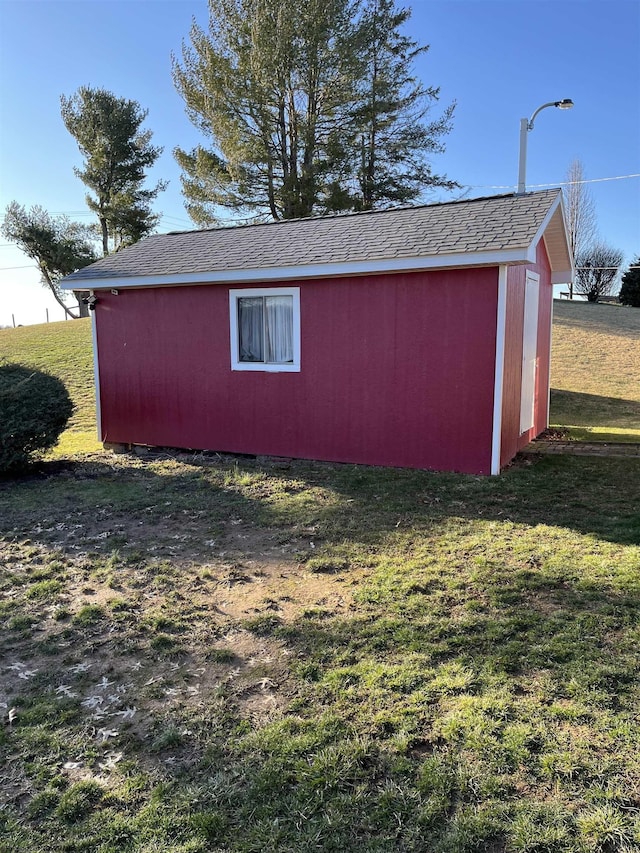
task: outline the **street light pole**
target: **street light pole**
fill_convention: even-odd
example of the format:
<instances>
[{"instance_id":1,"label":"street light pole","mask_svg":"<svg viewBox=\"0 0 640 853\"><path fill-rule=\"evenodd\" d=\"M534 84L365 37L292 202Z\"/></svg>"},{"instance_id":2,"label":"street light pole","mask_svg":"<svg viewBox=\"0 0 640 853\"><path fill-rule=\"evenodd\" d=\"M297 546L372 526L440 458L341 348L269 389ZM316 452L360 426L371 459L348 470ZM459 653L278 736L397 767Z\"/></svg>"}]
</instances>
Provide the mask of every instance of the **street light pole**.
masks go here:
<instances>
[{"instance_id":1,"label":"street light pole","mask_svg":"<svg viewBox=\"0 0 640 853\"><path fill-rule=\"evenodd\" d=\"M520 140L519 155L518 194L522 194L526 192L526 168L527 146L527 134L534 128L534 121L538 114L544 109L548 107L556 107L560 109L569 109L573 107L573 101L570 99L564 99L559 101L549 102L544 104L535 110L530 119L524 118L520 119Z\"/></svg>"}]
</instances>

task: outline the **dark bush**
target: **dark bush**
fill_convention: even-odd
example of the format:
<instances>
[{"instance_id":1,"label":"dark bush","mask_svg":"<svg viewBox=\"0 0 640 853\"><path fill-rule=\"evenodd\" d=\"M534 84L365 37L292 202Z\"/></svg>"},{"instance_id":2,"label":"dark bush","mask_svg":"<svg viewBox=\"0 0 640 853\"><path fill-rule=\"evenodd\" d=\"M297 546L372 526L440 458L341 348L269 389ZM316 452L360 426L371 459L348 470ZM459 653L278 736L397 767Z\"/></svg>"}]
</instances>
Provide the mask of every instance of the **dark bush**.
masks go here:
<instances>
[{"instance_id":1,"label":"dark bush","mask_svg":"<svg viewBox=\"0 0 640 853\"><path fill-rule=\"evenodd\" d=\"M636 307L640 307L640 254L630 266L623 276L619 297L620 303Z\"/></svg>"},{"instance_id":2,"label":"dark bush","mask_svg":"<svg viewBox=\"0 0 640 853\"><path fill-rule=\"evenodd\" d=\"M24 467L32 460L34 455L47 450L54 446L72 414L73 406L65 386L61 380L42 371L16 364L0 364L0 472L12 471Z\"/></svg>"}]
</instances>

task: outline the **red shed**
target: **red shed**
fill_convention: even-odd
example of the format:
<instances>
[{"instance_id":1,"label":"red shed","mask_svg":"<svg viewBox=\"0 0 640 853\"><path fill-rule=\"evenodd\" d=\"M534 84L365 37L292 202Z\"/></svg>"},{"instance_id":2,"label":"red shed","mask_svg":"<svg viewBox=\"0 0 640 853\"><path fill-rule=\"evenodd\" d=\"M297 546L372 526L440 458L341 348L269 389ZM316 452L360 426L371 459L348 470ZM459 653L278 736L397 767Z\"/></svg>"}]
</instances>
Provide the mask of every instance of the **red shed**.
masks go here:
<instances>
[{"instance_id":1,"label":"red shed","mask_svg":"<svg viewBox=\"0 0 640 853\"><path fill-rule=\"evenodd\" d=\"M523 446L547 427L553 283L569 282L573 271L559 189L381 211L224 228L155 235L72 274L62 286L92 291L96 386L100 437L104 442L175 447L495 475Z\"/></svg>"}]
</instances>

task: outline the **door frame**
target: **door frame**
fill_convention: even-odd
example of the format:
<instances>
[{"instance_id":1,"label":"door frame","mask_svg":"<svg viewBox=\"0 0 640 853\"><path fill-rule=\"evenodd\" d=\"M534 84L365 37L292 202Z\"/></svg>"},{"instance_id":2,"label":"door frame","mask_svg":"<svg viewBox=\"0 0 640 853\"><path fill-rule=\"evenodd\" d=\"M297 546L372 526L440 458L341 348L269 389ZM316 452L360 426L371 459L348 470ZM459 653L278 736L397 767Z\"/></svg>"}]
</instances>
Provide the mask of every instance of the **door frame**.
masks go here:
<instances>
[{"instance_id":1,"label":"door frame","mask_svg":"<svg viewBox=\"0 0 640 853\"><path fill-rule=\"evenodd\" d=\"M540 275L527 269L525 281L523 316L521 392L520 419L520 436L533 428L535 424L535 415L536 389L538 374L538 333L540 302Z\"/></svg>"}]
</instances>

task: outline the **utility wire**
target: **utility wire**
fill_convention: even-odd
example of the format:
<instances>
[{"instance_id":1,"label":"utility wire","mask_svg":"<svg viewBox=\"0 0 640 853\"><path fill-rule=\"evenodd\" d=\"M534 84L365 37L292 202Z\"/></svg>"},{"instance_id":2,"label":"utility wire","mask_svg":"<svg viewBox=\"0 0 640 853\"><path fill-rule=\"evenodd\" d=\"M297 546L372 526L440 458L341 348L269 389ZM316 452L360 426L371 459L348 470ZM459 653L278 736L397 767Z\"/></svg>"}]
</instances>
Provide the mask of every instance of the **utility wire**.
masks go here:
<instances>
[{"instance_id":1,"label":"utility wire","mask_svg":"<svg viewBox=\"0 0 640 853\"><path fill-rule=\"evenodd\" d=\"M640 173L633 173L633 174L591 179L585 179L577 181L562 181L550 183L536 184L535 185L527 184L527 189L551 187L554 188L558 186L569 186L573 185L613 181L636 178L640 178ZM511 185L463 185L469 189L512 189L517 186L513 184Z\"/></svg>"},{"instance_id":2,"label":"utility wire","mask_svg":"<svg viewBox=\"0 0 640 853\"><path fill-rule=\"evenodd\" d=\"M0 268L0 271L14 270L19 269L23 269L27 268L38 269L37 265L33 265L29 265Z\"/></svg>"},{"instance_id":3,"label":"utility wire","mask_svg":"<svg viewBox=\"0 0 640 853\"><path fill-rule=\"evenodd\" d=\"M640 177L640 172L632 174L602 178L589 179L585 179L578 181L561 182L561 185L570 185L586 183L593 183L627 179ZM546 186L544 185L535 185L538 186Z\"/></svg>"}]
</instances>

